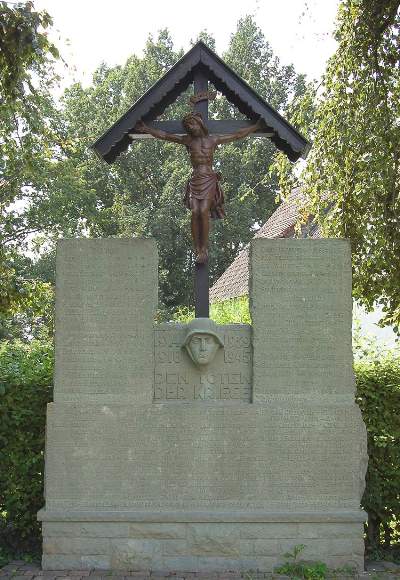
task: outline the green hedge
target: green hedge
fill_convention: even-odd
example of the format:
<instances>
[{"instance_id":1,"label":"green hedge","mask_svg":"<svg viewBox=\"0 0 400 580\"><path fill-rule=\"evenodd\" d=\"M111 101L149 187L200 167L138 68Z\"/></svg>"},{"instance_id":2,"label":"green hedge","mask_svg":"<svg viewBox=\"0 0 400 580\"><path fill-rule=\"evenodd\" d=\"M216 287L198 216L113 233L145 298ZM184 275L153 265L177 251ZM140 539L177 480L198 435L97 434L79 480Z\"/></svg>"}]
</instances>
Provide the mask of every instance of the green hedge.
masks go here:
<instances>
[{"instance_id":1,"label":"green hedge","mask_svg":"<svg viewBox=\"0 0 400 580\"><path fill-rule=\"evenodd\" d=\"M25 552L37 552L40 548L40 526L36 519L36 513L44 504L43 491L45 422L46 404L53 399L51 386L53 370L53 348L51 344L34 341L28 344L18 341L0 343L0 544L3 554L7 553L16 556Z\"/></svg>"},{"instance_id":2,"label":"green hedge","mask_svg":"<svg viewBox=\"0 0 400 580\"><path fill-rule=\"evenodd\" d=\"M368 447L369 463L366 480L366 488L362 502L364 509L368 512L367 547L371 550L376 550L382 547L387 548L400 541L400 356L388 353L382 355L377 352L355 362L355 370L357 389L357 400L362 412L368 435Z\"/></svg>"},{"instance_id":3,"label":"green hedge","mask_svg":"<svg viewBox=\"0 0 400 580\"><path fill-rule=\"evenodd\" d=\"M210 318L218 324L231 324L236 323L251 324L248 296L243 296L234 299L212 303L210 307ZM194 311L186 307L181 307L175 311L173 318L174 321L182 323L187 323L194 318Z\"/></svg>"},{"instance_id":4,"label":"green hedge","mask_svg":"<svg viewBox=\"0 0 400 580\"><path fill-rule=\"evenodd\" d=\"M0 344L0 351L0 542L14 555L26 551L38 549L40 545L40 527L36 520L36 513L43 505L44 440L46 403L52 399L53 349L51 344L34 341L28 344L16 341ZM368 546L376 549L399 541L400 523L400 356L370 354L355 363L357 390L357 401L361 408L368 432L369 465L366 490L363 500L363 506L369 513ZM221 322L227 322L228 310L220 311ZM244 317L240 303L238 311L240 318Z\"/></svg>"}]
</instances>

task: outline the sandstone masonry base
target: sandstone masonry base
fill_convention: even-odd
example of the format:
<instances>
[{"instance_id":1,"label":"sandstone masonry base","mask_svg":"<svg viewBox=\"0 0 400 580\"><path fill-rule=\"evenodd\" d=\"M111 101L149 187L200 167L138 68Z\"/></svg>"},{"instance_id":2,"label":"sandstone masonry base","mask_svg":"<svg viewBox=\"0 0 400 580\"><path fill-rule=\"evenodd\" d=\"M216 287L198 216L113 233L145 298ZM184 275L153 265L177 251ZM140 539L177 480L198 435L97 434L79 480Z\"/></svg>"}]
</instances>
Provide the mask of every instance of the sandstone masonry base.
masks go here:
<instances>
[{"instance_id":1,"label":"sandstone masonry base","mask_svg":"<svg viewBox=\"0 0 400 580\"><path fill-rule=\"evenodd\" d=\"M307 546L302 553L303 559L318 559L333 567L349 564L360 571L364 568L364 551L361 522L325 523L318 522L278 523L251 523L247 522L235 523L190 522L172 523L127 521L121 522L43 522L43 568L48 569L112 569L141 570L150 569L164 571L184 570L194 572L233 570L259 570L270 572L277 566L287 560L283 555L299 544Z\"/></svg>"}]
</instances>

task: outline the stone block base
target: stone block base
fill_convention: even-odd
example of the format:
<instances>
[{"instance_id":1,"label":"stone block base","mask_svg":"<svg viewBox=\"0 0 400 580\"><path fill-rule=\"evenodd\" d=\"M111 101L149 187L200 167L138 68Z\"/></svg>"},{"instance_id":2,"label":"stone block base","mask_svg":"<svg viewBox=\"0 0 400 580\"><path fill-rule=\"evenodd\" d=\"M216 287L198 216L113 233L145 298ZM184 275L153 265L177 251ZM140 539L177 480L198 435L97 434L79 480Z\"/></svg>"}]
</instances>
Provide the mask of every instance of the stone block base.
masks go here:
<instances>
[{"instance_id":1,"label":"stone block base","mask_svg":"<svg viewBox=\"0 0 400 580\"><path fill-rule=\"evenodd\" d=\"M362 572L364 565L363 512L284 514L219 514L215 512L191 514L147 514L120 512L106 513L58 514L41 511L38 517L43 520L43 569L105 569L206 572L228 570L259 570L270 572L286 560L284 554L300 544L305 544L302 559L323 561L331 567L350 565Z\"/></svg>"}]
</instances>

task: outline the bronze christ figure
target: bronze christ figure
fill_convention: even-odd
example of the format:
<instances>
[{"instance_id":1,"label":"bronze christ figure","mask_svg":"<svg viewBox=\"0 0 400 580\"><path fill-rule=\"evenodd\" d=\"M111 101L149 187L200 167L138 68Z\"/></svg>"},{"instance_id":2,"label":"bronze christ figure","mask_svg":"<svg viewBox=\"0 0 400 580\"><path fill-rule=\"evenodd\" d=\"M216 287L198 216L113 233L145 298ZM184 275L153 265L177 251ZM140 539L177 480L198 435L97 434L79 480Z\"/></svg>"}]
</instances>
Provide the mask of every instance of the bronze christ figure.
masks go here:
<instances>
[{"instance_id":1,"label":"bronze christ figure","mask_svg":"<svg viewBox=\"0 0 400 580\"><path fill-rule=\"evenodd\" d=\"M141 122L136 125L134 129L144 133L148 133L157 138L186 146L189 153L193 172L187 183L184 201L186 207L192 211L191 223L192 237L197 263L205 263L208 259L209 217L220 219L224 218L224 196L220 183L221 175L213 170L213 158L215 150L218 145L227 143L241 139L261 128L260 120L255 124L228 135L210 135L200 113L189 113L183 118L182 123L187 132L187 135L178 135L154 129Z\"/></svg>"}]
</instances>

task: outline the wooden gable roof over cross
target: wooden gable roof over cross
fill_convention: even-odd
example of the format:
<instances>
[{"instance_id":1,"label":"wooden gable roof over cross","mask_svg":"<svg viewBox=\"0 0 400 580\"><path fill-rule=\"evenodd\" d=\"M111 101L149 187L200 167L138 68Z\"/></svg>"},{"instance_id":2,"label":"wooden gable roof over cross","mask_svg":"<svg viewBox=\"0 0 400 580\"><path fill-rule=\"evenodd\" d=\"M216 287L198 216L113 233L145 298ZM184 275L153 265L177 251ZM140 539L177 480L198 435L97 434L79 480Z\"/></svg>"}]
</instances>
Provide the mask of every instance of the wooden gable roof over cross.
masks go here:
<instances>
[{"instance_id":1,"label":"wooden gable roof over cross","mask_svg":"<svg viewBox=\"0 0 400 580\"><path fill-rule=\"evenodd\" d=\"M136 132L134 128L138 121L142 120L149 124L166 131L181 134L186 133L180 121L154 121L193 82L196 92L207 91L208 80L243 114L247 116L248 121L222 120L208 120L208 101L196 103L195 109L201 112L211 134L223 134L232 133L261 117L265 124L265 129L253 135L267 137L294 162L301 157L306 158L311 144L220 58L208 47L200 40L118 120L91 146L99 157L111 164L119 154L127 149L133 139L147 137L141 133Z\"/></svg>"}]
</instances>

